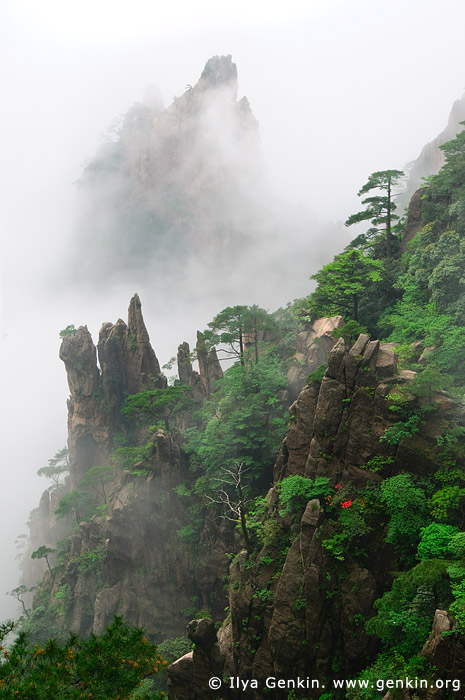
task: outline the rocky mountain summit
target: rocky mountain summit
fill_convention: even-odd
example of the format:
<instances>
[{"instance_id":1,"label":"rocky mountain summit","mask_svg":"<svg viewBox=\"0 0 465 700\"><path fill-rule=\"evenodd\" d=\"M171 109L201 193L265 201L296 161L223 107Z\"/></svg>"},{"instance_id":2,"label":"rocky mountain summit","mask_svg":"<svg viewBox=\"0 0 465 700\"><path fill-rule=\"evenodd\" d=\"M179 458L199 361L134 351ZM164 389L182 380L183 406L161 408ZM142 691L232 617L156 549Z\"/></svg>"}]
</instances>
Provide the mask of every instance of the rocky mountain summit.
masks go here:
<instances>
[{"instance_id":1,"label":"rocky mountain summit","mask_svg":"<svg viewBox=\"0 0 465 700\"><path fill-rule=\"evenodd\" d=\"M233 262L236 256L253 242L256 230L263 227L263 214L259 207L265 185L257 123L246 97L237 100L238 83L236 66L230 56L216 56L208 60L197 83L190 87L165 110L150 91L142 103L136 103L125 115L119 134L100 147L85 169L80 184L79 208L80 214L76 233L77 248L82 251L92 244L92 272L98 271L107 278L124 276L134 268L140 271L146 268L173 273L195 263L207 268Z\"/></svg>"}]
</instances>

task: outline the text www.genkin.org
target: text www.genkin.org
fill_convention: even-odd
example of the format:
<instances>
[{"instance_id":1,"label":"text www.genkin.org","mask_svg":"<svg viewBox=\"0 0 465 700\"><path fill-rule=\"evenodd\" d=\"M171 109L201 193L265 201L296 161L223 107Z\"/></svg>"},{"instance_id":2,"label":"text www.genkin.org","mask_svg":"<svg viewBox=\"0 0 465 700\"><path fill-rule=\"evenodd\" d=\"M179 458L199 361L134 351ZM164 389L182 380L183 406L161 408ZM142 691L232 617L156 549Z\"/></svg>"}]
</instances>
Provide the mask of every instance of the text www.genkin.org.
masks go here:
<instances>
[{"instance_id":1,"label":"text www.genkin.org","mask_svg":"<svg viewBox=\"0 0 465 700\"><path fill-rule=\"evenodd\" d=\"M462 687L459 679L441 679L431 680L407 677L396 679L379 679L375 680L357 679L350 680L346 679L333 680L326 683L307 677L298 677L294 679L284 679L271 676L262 681L255 679L244 679L237 677L231 677L224 679L213 677L209 679L209 687L213 690L218 690L222 687L237 690L262 689L260 688L289 690L294 689L310 689L321 690L342 689L374 689L380 692L392 689L443 689L457 692Z\"/></svg>"}]
</instances>

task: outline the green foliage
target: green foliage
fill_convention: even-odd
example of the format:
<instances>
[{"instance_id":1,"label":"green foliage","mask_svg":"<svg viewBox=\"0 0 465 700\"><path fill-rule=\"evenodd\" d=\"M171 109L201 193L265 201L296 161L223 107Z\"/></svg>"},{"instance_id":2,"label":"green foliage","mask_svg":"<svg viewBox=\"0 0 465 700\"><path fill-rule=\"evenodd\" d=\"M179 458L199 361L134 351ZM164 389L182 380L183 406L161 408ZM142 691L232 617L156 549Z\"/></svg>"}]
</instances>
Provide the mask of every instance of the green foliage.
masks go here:
<instances>
[{"instance_id":1,"label":"green foliage","mask_svg":"<svg viewBox=\"0 0 465 700\"><path fill-rule=\"evenodd\" d=\"M394 458L391 456L381 456L377 455L367 461L363 468L375 473L380 471L384 466L394 463Z\"/></svg>"},{"instance_id":2,"label":"green foliage","mask_svg":"<svg viewBox=\"0 0 465 700\"><path fill-rule=\"evenodd\" d=\"M37 471L37 474L53 480L54 484L54 488L58 488L62 476L69 472L68 450L65 446L55 454L54 457L48 460L48 465L41 468Z\"/></svg>"},{"instance_id":3,"label":"green foliage","mask_svg":"<svg viewBox=\"0 0 465 700\"><path fill-rule=\"evenodd\" d=\"M76 330L75 325L71 324L67 326L64 329L59 332L59 337L62 338L70 336L76 334Z\"/></svg>"},{"instance_id":4,"label":"green foliage","mask_svg":"<svg viewBox=\"0 0 465 700\"><path fill-rule=\"evenodd\" d=\"M459 532L454 534L451 539L449 543L449 549L451 553L457 557L462 558L465 556L465 532Z\"/></svg>"},{"instance_id":5,"label":"green foliage","mask_svg":"<svg viewBox=\"0 0 465 700\"><path fill-rule=\"evenodd\" d=\"M76 523L78 524L84 519L91 518L92 508L94 504L93 500L89 492L75 489L70 493L66 494L60 499L58 508L54 511L58 519L70 515L74 515Z\"/></svg>"},{"instance_id":6,"label":"green foliage","mask_svg":"<svg viewBox=\"0 0 465 700\"><path fill-rule=\"evenodd\" d=\"M158 645L158 651L162 657L166 659L170 663L171 663L192 650L193 643L186 635L181 637L171 638L166 639Z\"/></svg>"},{"instance_id":7,"label":"green foliage","mask_svg":"<svg viewBox=\"0 0 465 700\"><path fill-rule=\"evenodd\" d=\"M381 488L381 500L385 505L386 511L389 517L388 531L386 542L394 545L401 559L408 560L416 548L421 528L426 526L428 521L425 492L419 487L414 484L413 477L408 474L400 474L382 481Z\"/></svg>"},{"instance_id":8,"label":"green foliage","mask_svg":"<svg viewBox=\"0 0 465 700\"><path fill-rule=\"evenodd\" d=\"M62 627L59 621L57 608L49 598L44 605L43 597L40 602L34 601L34 607L29 616L22 626L22 631L26 633L31 641L39 643L50 637L62 638ZM61 601L59 607L62 608Z\"/></svg>"},{"instance_id":9,"label":"green foliage","mask_svg":"<svg viewBox=\"0 0 465 700\"><path fill-rule=\"evenodd\" d=\"M310 499L317 498L326 500L331 492L330 480L326 477L318 477L314 480L300 475L292 475L284 479L278 483L279 500L280 504L280 515L293 514L301 510L307 503Z\"/></svg>"},{"instance_id":10,"label":"green foliage","mask_svg":"<svg viewBox=\"0 0 465 700\"><path fill-rule=\"evenodd\" d=\"M450 612L454 615L456 623L456 631L462 634L465 630L465 532L459 532L453 535L449 543L449 550L455 559L455 561L449 565L447 570L451 580L451 588L454 599L450 606Z\"/></svg>"},{"instance_id":11,"label":"green foliage","mask_svg":"<svg viewBox=\"0 0 465 700\"><path fill-rule=\"evenodd\" d=\"M205 471L209 478L203 482L202 487L210 491L216 486L211 477L219 477L224 468L233 469L237 463L243 464L245 468L254 467L248 473L249 481L260 477L266 468L270 469L285 433L286 427L285 410L278 397L279 392L287 385L281 360L276 355L270 354L266 356L260 356L257 362L250 366L238 364L228 369L223 377L219 379L211 402L207 402L198 418L199 425L185 432L187 450L191 455L191 461Z\"/></svg>"},{"instance_id":12,"label":"green foliage","mask_svg":"<svg viewBox=\"0 0 465 700\"><path fill-rule=\"evenodd\" d=\"M255 305L251 306L239 305L225 308L208 324L209 330L203 332L202 337L207 349L220 345L219 351L224 351L227 357L232 357L239 360L244 365L245 358L244 354L249 347L251 357L257 363L259 356L259 350L265 335L277 331L278 316L274 317L265 310Z\"/></svg>"},{"instance_id":13,"label":"green foliage","mask_svg":"<svg viewBox=\"0 0 465 700\"><path fill-rule=\"evenodd\" d=\"M357 250L350 250L335 257L333 261L310 277L317 281L317 288L309 298L309 314L314 317L328 316L340 314L347 320L359 321L359 305L370 288L372 294L373 286L382 279L383 264L378 260L373 260Z\"/></svg>"},{"instance_id":14,"label":"green foliage","mask_svg":"<svg viewBox=\"0 0 465 700\"><path fill-rule=\"evenodd\" d=\"M465 630L465 582L464 578L465 574L465 567L461 566L460 569L456 569L456 576L452 576L452 570L450 571L451 575L451 578L455 578L452 583L452 592L455 600L450 604L449 609L455 620L455 632L464 634Z\"/></svg>"},{"instance_id":15,"label":"green foliage","mask_svg":"<svg viewBox=\"0 0 465 700\"><path fill-rule=\"evenodd\" d=\"M435 392L449 389L451 387L452 383L451 377L442 372L433 364L428 364L422 371L417 373L416 377L410 385L408 389L417 396L421 398L425 398L431 403Z\"/></svg>"},{"instance_id":16,"label":"green foliage","mask_svg":"<svg viewBox=\"0 0 465 700\"><path fill-rule=\"evenodd\" d=\"M118 448L112 455L112 460L119 468L133 472L138 469L144 472L149 473L151 470L152 459L151 461L153 447L151 443L148 443L144 445L133 447L126 447Z\"/></svg>"},{"instance_id":17,"label":"green foliage","mask_svg":"<svg viewBox=\"0 0 465 700\"><path fill-rule=\"evenodd\" d=\"M114 469L113 465L106 465L98 466L98 465L88 469L79 485L84 491L88 491L96 493L98 497L102 499L104 503L107 503L107 495L105 485L114 480Z\"/></svg>"},{"instance_id":18,"label":"green foliage","mask_svg":"<svg viewBox=\"0 0 465 700\"><path fill-rule=\"evenodd\" d=\"M173 488L173 490L177 495L185 497L190 497L191 495L191 490L187 488L188 487L184 484L180 484L180 485Z\"/></svg>"},{"instance_id":19,"label":"green foliage","mask_svg":"<svg viewBox=\"0 0 465 700\"><path fill-rule=\"evenodd\" d=\"M364 506L359 500L351 502L351 506L341 510L338 514L337 532L333 536L322 541L322 546L331 553L336 560L343 561L349 555L353 557L361 553L357 546L354 547L354 541L358 543L360 538L369 532L370 528L365 519L364 510Z\"/></svg>"},{"instance_id":20,"label":"green foliage","mask_svg":"<svg viewBox=\"0 0 465 700\"><path fill-rule=\"evenodd\" d=\"M351 347L357 339L360 334L367 334L367 328L363 326L354 320L350 320L341 328L335 328L331 333L332 338L343 338L345 342L346 346Z\"/></svg>"},{"instance_id":21,"label":"green foliage","mask_svg":"<svg viewBox=\"0 0 465 700\"><path fill-rule=\"evenodd\" d=\"M32 552L31 557L33 559L45 559L48 568L53 578L54 578L54 574L50 565L49 559L49 555L55 552L55 549L50 548L44 545Z\"/></svg>"},{"instance_id":22,"label":"green foliage","mask_svg":"<svg viewBox=\"0 0 465 700\"><path fill-rule=\"evenodd\" d=\"M380 442L386 442L391 445L399 444L402 440L410 437L419 432L422 420L420 415L416 412L413 412L406 420L400 421L385 430L384 434L380 438Z\"/></svg>"},{"instance_id":23,"label":"green foliage","mask_svg":"<svg viewBox=\"0 0 465 700\"><path fill-rule=\"evenodd\" d=\"M265 556L261 556L259 560L260 563L266 565L270 565L274 562L274 558L269 555L263 555Z\"/></svg>"},{"instance_id":24,"label":"green foliage","mask_svg":"<svg viewBox=\"0 0 465 700\"><path fill-rule=\"evenodd\" d=\"M463 378L465 370L465 328L455 326L454 319L450 316L436 312L431 304L423 305L410 301L408 293L403 298L392 311L388 311L381 319L381 328L390 329L389 341L405 343L411 343L417 340L423 340L425 345L433 348L429 357L440 371L448 373L457 381L463 382Z\"/></svg>"},{"instance_id":25,"label":"green foliage","mask_svg":"<svg viewBox=\"0 0 465 700\"><path fill-rule=\"evenodd\" d=\"M207 610L203 609L199 609L199 597L195 595L191 597L191 601L192 605L183 610L182 613L184 616L190 620L194 619L198 619L211 618L211 614Z\"/></svg>"},{"instance_id":26,"label":"green foliage","mask_svg":"<svg viewBox=\"0 0 465 700\"><path fill-rule=\"evenodd\" d=\"M386 647L408 655L416 653L421 647L430 633L435 607L434 597L431 590L432 586L419 585L413 580L411 572L396 576L391 589L373 604L378 614L366 623L367 632L378 636ZM434 583L438 582L444 574L444 566L442 562L440 568L436 570L436 577Z\"/></svg>"},{"instance_id":27,"label":"green foliage","mask_svg":"<svg viewBox=\"0 0 465 700\"><path fill-rule=\"evenodd\" d=\"M264 588L262 589L257 590L254 594L254 598L258 599L258 600L266 605L267 605L273 601L274 597L274 593L273 591L269 589Z\"/></svg>"},{"instance_id":28,"label":"green foliage","mask_svg":"<svg viewBox=\"0 0 465 700\"><path fill-rule=\"evenodd\" d=\"M398 679L415 678L431 680L431 668L424 657L417 653L412 656L404 655L397 650L392 650L378 655L376 661L369 667L360 673L357 679L362 681L352 689L348 689L345 696L347 700L379 700L384 697L389 687L386 682ZM391 688L388 695L395 700L400 700L401 695Z\"/></svg>"},{"instance_id":29,"label":"green foliage","mask_svg":"<svg viewBox=\"0 0 465 700\"><path fill-rule=\"evenodd\" d=\"M417 555L419 559L429 559L438 558L442 559L450 555L450 542L453 536L458 533L458 528L450 525L437 523L433 523L420 530L420 542L418 546Z\"/></svg>"},{"instance_id":30,"label":"green foliage","mask_svg":"<svg viewBox=\"0 0 465 700\"><path fill-rule=\"evenodd\" d=\"M280 308L271 314L273 324L271 328L266 330L264 334L264 338L269 340L262 342L261 348L273 346L274 350L277 351L284 360L290 358L294 355L297 342L297 335L300 329L300 326L296 319L292 307L290 303L284 308Z\"/></svg>"},{"instance_id":31,"label":"green foliage","mask_svg":"<svg viewBox=\"0 0 465 700\"><path fill-rule=\"evenodd\" d=\"M94 549L90 549L86 550L79 555L78 560L78 568L81 573L85 573L90 571L96 569L100 568L103 561L104 553L104 548L103 543Z\"/></svg>"},{"instance_id":32,"label":"green foliage","mask_svg":"<svg viewBox=\"0 0 465 700\"><path fill-rule=\"evenodd\" d=\"M393 308L387 310L380 322L380 327L390 333L389 340L403 343L423 340L426 347L431 348L429 358L440 371L449 373L456 383L462 383L465 369L465 329L463 321L465 308L465 280L463 274L465 259L465 240L462 233L465 220L465 192L462 174L455 171L457 152L463 151L462 136L445 147L447 151L450 147L455 154L437 175L431 178L423 198L424 227L409 244L409 249L404 261L404 269L395 284L403 296Z\"/></svg>"},{"instance_id":33,"label":"green foliage","mask_svg":"<svg viewBox=\"0 0 465 700\"><path fill-rule=\"evenodd\" d=\"M457 467L457 458L463 459L462 427L453 425L448 428L437 438L438 451L438 457L442 462L443 466L434 475L436 481L443 487L433 493L428 502L431 514L437 520L442 522L447 520L452 524L464 525L462 506L465 499L465 475L463 469Z\"/></svg>"},{"instance_id":34,"label":"green foliage","mask_svg":"<svg viewBox=\"0 0 465 700\"><path fill-rule=\"evenodd\" d=\"M56 551L55 550L51 548L45 546L41 546L31 554L31 558L34 559L38 559L43 558L47 559L49 554L50 554Z\"/></svg>"},{"instance_id":35,"label":"green foliage","mask_svg":"<svg viewBox=\"0 0 465 700\"><path fill-rule=\"evenodd\" d=\"M246 515L246 523L248 531L251 537L257 540L261 543L263 543L264 533L264 519L268 504L266 497L258 496L253 501L248 507Z\"/></svg>"},{"instance_id":36,"label":"green foliage","mask_svg":"<svg viewBox=\"0 0 465 700\"><path fill-rule=\"evenodd\" d=\"M23 583L17 587L6 594L17 599L20 604L21 602L22 609L24 614L29 618L29 612L26 607L26 605L23 599L24 595L30 591ZM1 635L0 639L2 639ZM1 626L0 629L1 631Z\"/></svg>"},{"instance_id":37,"label":"green foliage","mask_svg":"<svg viewBox=\"0 0 465 700\"><path fill-rule=\"evenodd\" d=\"M325 375L327 368L327 363L324 363L316 370L309 374L306 381L309 384L313 382L321 382L323 379Z\"/></svg>"},{"instance_id":38,"label":"green foliage","mask_svg":"<svg viewBox=\"0 0 465 700\"><path fill-rule=\"evenodd\" d=\"M132 418L136 417L145 418L149 417L158 420L162 420L168 432L170 429L170 420L176 414L184 412L192 407L192 398L190 394L190 387L182 385L174 385L162 389L146 390L130 396L126 398L121 413L128 418Z\"/></svg>"},{"instance_id":39,"label":"green foliage","mask_svg":"<svg viewBox=\"0 0 465 700\"><path fill-rule=\"evenodd\" d=\"M364 210L352 215L346 220L345 225L349 226L364 221L371 221L372 227L363 235L358 237L351 245L367 248L374 237L381 233L384 239L386 259L391 259L393 250L392 231L393 221L400 219L395 213L396 207L393 197L393 190L404 174L401 170L387 170L372 173L369 177L367 183L358 191L358 197L374 190L380 190L385 194L368 197L361 202L366 206Z\"/></svg>"},{"instance_id":40,"label":"green foliage","mask_svg":"<svg viewBox=\"0 0 465 700\"><path fill-rule=\"evenodd\" d=\"M193 545L197 543L198 539L199 531L198 526L200 523L193 523L182 527L177 531L177 535L179 539L183 542L187 544Z\"/></svg>"},{"instance_id":41,"label":"green foliage","mask_svg":"<svg viewBox=\"0 0 465 700\"><path fill-rule=\"evenodd\" d=\"M441 449L443 458L447 463L448 469L446 473L447 478L451 477L450 466L455 465L454 456L465 457L465 451L464 441L465 433L465 427L452 421L447 423L445 428L437 438L437 446ZM463 470L455 470L454 478L463 474Z\"/></svg>"},{"instance_id":42,"label":"green foliage","mask_svg":"<svg viewBox=\"0 0 465 700\"><path fill-rule=\"evenodd\" d=\"M148 642L142 630L128 628L119 617L100 636L92 635L88 640L81 640L74 632L63 644L52 638L41 645L31 646L26 635L21 632L14 642L0 667L0 685L2 699L29 698L36 700L49 700L53 698L60 700L81 700L84 696L93 700L107 700L112 697L124 697L133 691L143 679L162 671L165 663L157 654L157 648ZM158 694L152 698L162 697Z\"/></svg>"}]
</instances>

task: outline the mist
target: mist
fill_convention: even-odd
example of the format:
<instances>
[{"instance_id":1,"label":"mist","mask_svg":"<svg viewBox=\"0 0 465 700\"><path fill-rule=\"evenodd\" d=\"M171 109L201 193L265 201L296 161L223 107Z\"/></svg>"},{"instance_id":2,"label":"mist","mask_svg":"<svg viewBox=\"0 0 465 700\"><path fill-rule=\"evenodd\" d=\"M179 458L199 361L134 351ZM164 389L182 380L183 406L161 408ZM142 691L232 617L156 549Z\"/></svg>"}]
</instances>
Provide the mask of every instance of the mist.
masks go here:
<instances>
[{"instance_id":1,"label":"mist","mask_svg":"<svg viewBox=\"0 0 465 700\"><path fill-rule=\"evenodd\" d=\"M204 0L194 6L179 1L162 10L142 0L131 3L82 3L74 8L49 0L37 5L28 0L6 1L0 11L4 77L2 121L2 217L3 231L2 282L3 451L2 482L4 531L1 556L0 618L16 614L15 601L3 594L18 585L15 540L47 484L35 474L66 442L66 376L58 355L59 331L69 324L88 325L96 341L101 322L125 318L130 297L137 290L153 346L162 365L176 353L177 345L186 339L193 347L196 329L202 329L226 304L257 304L271 310L311 291L310 276L353 238L341 223L360 206L356 193L372 171L402 167L418 155L422 147L444 128L451 106L464 90L465 51L462 36L465 6L452 0L408 3L358 0L348 5L340 0L267 4L267 14L241 1L228 8ZM255 190L250 166L239 186L248 193L252 215L261 214L261 230L249 256L241 257L228 275L205 274L205 268L194 255L182 266L120 265L120 275L96 266L92 236L76 255L76 225L82 210L76 181L83 177L83 165L94 158L102 136L115 119L143 100L148 86L156 84L166 108L196 82L210 56L230 54L238 69L239 100L246 95L259 128L260 187ZM228 137L220 143L224 160L237 158L234 143ZM205 117L212 135L218 120L217 105ZM282 250L290 251L296 268L282 266Z\"/></svg>"}]
</instances>

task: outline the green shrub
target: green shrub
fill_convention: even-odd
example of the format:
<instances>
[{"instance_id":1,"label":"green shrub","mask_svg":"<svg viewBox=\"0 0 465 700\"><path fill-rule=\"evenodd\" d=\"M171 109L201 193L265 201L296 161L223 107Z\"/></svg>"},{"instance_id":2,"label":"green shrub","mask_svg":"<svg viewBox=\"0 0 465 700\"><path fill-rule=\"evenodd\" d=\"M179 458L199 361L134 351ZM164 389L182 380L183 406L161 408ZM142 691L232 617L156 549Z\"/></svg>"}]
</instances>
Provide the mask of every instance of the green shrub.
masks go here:
<instances>
[{"instance_id":1,"label":"green shrub","mask_svg":"<svg viewBox=\"0 0 465 700\"><path fill-rule=\"evenodd\" d=\"M428 524L425 492L413 483L413 477L408 474L399 474L384 481L381 485L381 500L385 505L386 511L389 517L388 531L386 542L394 545L401 559L408 560L416 549L419 537L420 529Z\"/></svg>"},{"instance_id":2,"label":"green shrub","mask_svg":"<svg viewBox=\"0 0 465 700\"><path fill-rule=\"evenodd\" d=\"M421 529L420 534L420 541L417 552L418 558L422 559L443 558L447 557L450 553L450 542L454 535L458 533L458 528L451 525L436 523L432 523L426 527Z\"/></svg>"},{"instance_id":3,"label":"green shrub","mask_svg":"<svg viewBox=\"0 0 465 700\"><path fill-rule=\"evenodd\" d=\"M280 511L280 515L292 514L298 511L304 507L308 501L314 498L327 499L331 492L330 481L328 477L318 477L314 480L300 475L292 475L284 479L278 484L279 498L281 507Z\"/></svg>"},{"instance_id":4,"label":"green shrub","mask_svg":"<svg viewBox=\"0 0 465 700\"><path fill-rule=\"evenodd\" d=\"M73 335L76 333L76 329L74 325L70 324L63 329L59 332L59 337L63 338L69 336Z\"/></svg>"}]
</instances>

